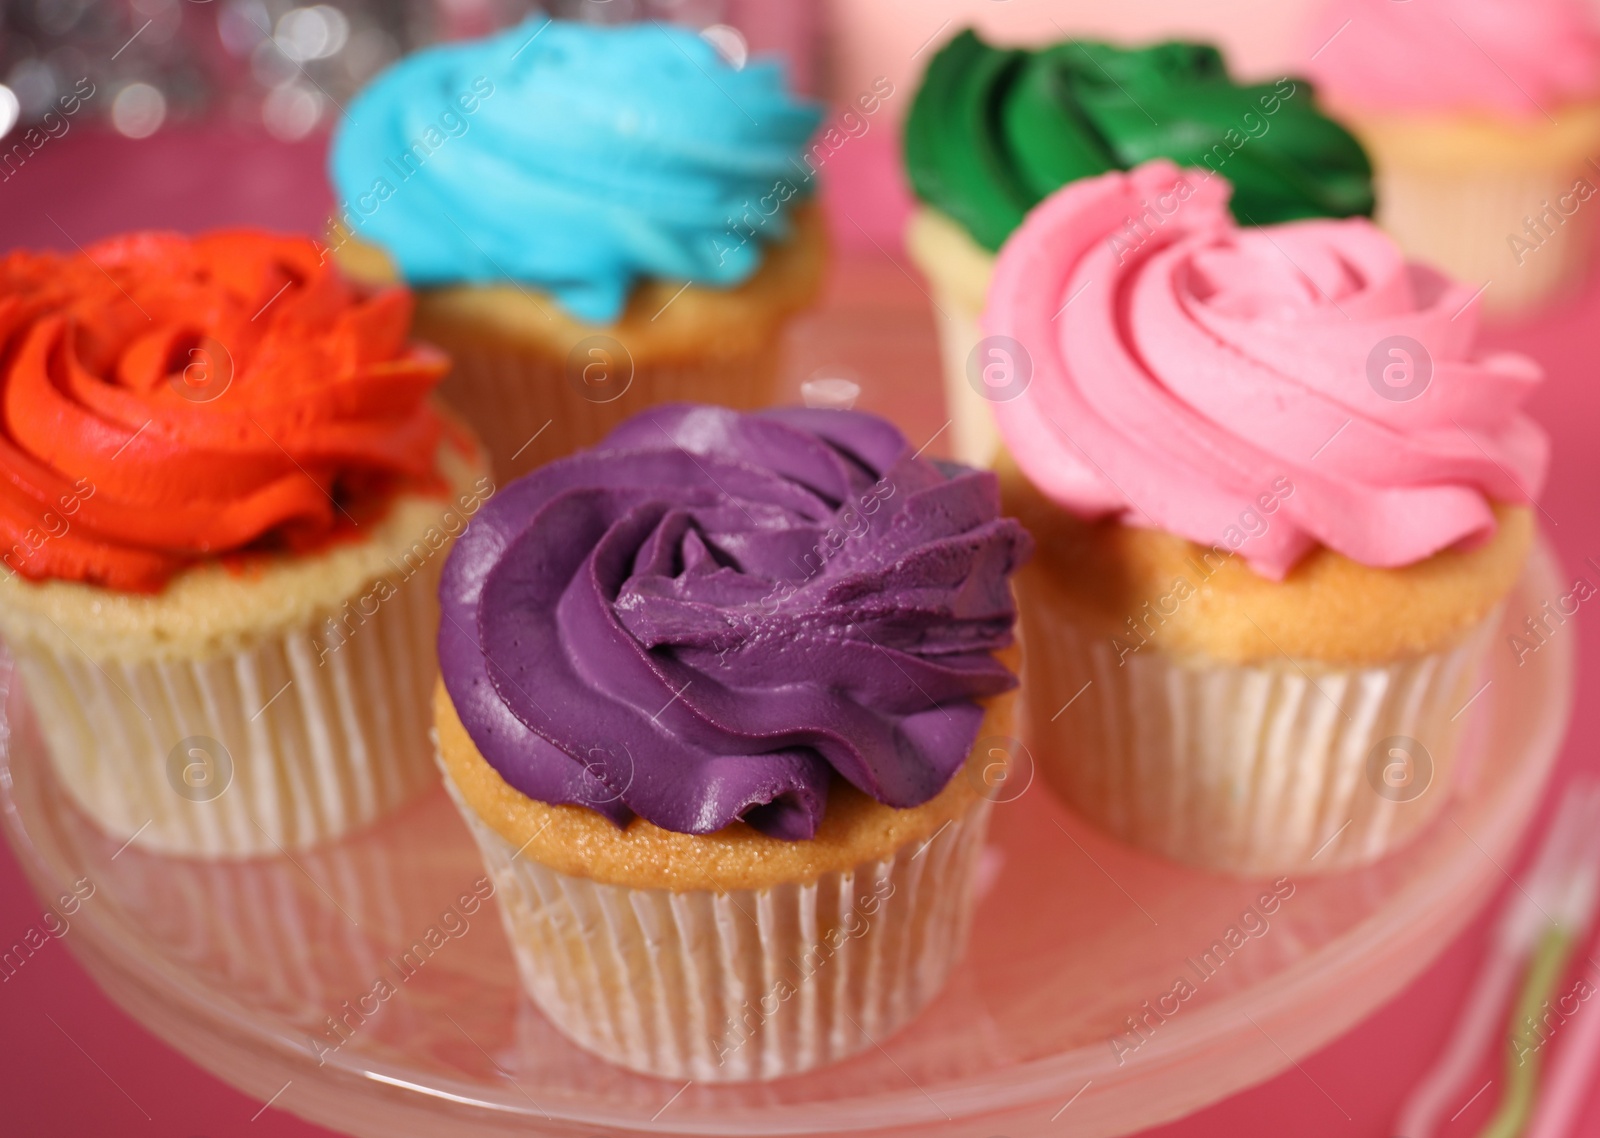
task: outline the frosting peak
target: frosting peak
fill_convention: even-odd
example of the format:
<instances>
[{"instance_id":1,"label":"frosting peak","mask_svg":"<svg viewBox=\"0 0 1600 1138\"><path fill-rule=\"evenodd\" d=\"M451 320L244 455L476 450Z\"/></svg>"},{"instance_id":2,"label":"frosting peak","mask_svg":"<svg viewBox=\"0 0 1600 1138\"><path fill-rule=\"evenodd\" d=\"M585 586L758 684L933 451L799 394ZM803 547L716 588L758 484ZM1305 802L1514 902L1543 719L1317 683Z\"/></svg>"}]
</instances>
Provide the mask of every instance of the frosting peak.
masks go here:
<instances>
[{"instance_id":1,"label":"frosting peak","mask_svg":"<svg viewBox=\"0 0 1600 1138\"><path fill-rule=\"evenodd\" d=\"M548 290L579 319L605 324L619 317L635 280L648 276L728 288L748 278L761 263L761 242L788 236L786 213L757 203L789 200L810 176L800 157L821 116L818 107L786 93L780 63L761 59L735 70L699 34L656 22L606 26L536 18L487 39L438 45L405 58L377 77L353 102L332 143L331 172L353 234L385 247L411 285L520 282ZM754 242L745 240L746 209L759 209L765 219Z\"/></svg>"},{"instance_id":2,"label":"frosting peak","mask_svg":"<svg viewBox=\"0 0 1600 1138\"><path fill-rule=\"evenodd\" d=\"M1566 104L1600 95L1600 28L1591 5L1582 0L1543 0L1514 4L1499 0L1341 0L1320 13L1312 27L1313 75L1340 106L1393 113L1482 111L1519 119L1555 117Z\"/></svg>"},{"instance_id":3,"label":"frosting peak","mask_svg":"<svg viewBox=\"0 0 1600 1138\"><path fill-rule=\"evenodd\" d=\"M359 290L322 263L313 241L249 231L223 231L192 238L148 232L102 242L76 254L13 252L0 261L0 561L28 578L77 580L128 591L157 591L177 571L205 557L237 552L314 549L385 507L391 494L404 486L435 486L435 457L443 426L427 397L449 366L440 352L408 345L412 298L404 289Z\"/></svg>"},{"instance_id":4,"label":"frosting peak","mask_svg":"<svg viewBox=\"0 0 1600 1138\"><path fill-rule=\"evenodd\" d=\"M542 802L585 804L623 825L635 814L678 833L710 833L738 819L786 840L814 835L834 773L891 807L913 807L936 795L964 763L984 714L976 700L1014 687L1015 679L991 653L1010 643L1014 614L1007 575L1028 555L1031 540L1014 520L1000 518L993 475L921 461L887 422L854 411L782 410L750 414L681 404L649 409L625 423L597 447L542 468L501 490L455 543L441 581L440 669L453 703L481 753L512 787Z\"/></svg>"},{"instance_id":5,"label":"frosting peak","mask_svg":"<svg viewBox=\"0 0 1600 1138\"><path fill-rule=\"evenodd\" d=\"M1316 109L1309 83L1299 78L1246 86L1231 79L1220 52L1208 45L1176 41L1129 49L1092 41L1067 41L1035 50L993 48L966 29L940 50L929 66L907 122L905 144L908 170L917 196L962 224L982 246L996 250L1035 204L1064 184L1159 157L1225 174L1235 184L1234 212L1244 224L1266 224L1307 217L1370 214L1373 207L1370 165L1355 138Z\"/></svg>"},{"instance_id":6,"label":"frosting peak","mask_svg":"<svg viewBox=\"0 0 1600 1138\"><path fill-rule=\"evenodd\" d=\"M998 256L983 323L987 334L1011 337L1032 362L1031 382L1022 395L994 407L1007 447L1032 482L1064 507L1084 517L1111 516L1238 552L1261 574L1280 579L1318 542L1369 566L1393 568L1493 533L1491 502L1523 502L1541 489L1548 458L1548 439L1518 408L1543 376L1524 356L1475 354L1473 290L1403 258L1393 241L1366 220L1309 221L1255 229L1237 227L1227 211L1228 185L1219 178L1161 161L1069 185L1036 208Z\"/></svg>"}]
</instances>

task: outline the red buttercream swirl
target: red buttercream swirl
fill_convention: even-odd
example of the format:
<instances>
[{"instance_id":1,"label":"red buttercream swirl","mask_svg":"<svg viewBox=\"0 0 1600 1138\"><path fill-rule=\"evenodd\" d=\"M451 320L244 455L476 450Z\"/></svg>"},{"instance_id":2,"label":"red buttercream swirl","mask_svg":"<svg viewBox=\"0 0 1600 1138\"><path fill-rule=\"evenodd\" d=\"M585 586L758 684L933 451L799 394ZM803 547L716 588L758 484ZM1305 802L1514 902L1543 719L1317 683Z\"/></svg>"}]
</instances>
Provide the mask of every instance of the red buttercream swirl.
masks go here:
<instances>
[{"instance_id":1,"label":"red buttercream swirl","mask_svg":"<svg viewBox=\"0 0 1600 1138\"><path fill-rule=\"evenodd\" d=\"M243 230L200 235L137 234L110 240L73 254L15 252L0 260L0 561L27 578L76 580L133 592L158 592L174 574L204 558L275 551L312 552L379 516L399 489L438 487L435 459L444 426L428 397L449 366L441 353L408 343L413 301L405 288L362 290L322 263L311 240Z\"/></svg>"}]
</instances>

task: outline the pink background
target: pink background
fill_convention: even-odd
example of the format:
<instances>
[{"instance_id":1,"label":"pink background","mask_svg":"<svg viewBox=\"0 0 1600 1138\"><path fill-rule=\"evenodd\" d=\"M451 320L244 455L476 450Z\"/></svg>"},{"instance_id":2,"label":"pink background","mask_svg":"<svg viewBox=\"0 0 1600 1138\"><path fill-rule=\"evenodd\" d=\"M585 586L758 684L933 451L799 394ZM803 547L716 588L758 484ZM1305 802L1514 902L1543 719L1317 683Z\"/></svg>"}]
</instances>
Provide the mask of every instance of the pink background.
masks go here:
<instances>
[{"instance_id":1,"label":"pink background","mask_svg":"<svg viewBox=\"0 0 1600 1138\"><path fill-rule=\"evenodd\" d=\"M71 934L41 951L0 987L0 1131L23 1135L153 1134L191 1138L236 1135L269 1138L326 1134L276 1107L265 1111L151 1037L102 996L71 957ZM0 249L22 244L65 248L135 226L191 229L246 222L314 232L321 229L332 205L321 174L321 143L281 146L254 139L167 132L141 144L83 131L51 144L0 189ZM1509 883L1452 948L1396 999L1358 1029L1269 1082L1152 1134L1176 1138L1264 1133L1309 1136L1386 1135L1398 1102L1440 1047L1486 944L1485 929ZM1547 366L1549 377L1532 410L1554 435L1556 460L1545 504L1551 537L1574 576L1585 557L1600 557L1600 516L1593 507L1600 478L1600 386L1596 382L1599 287L1533 323L1491 331L1494 344L1526 351ZM901 257L898 235L906 200L897 170L893 130L877 125L830 162L826 194L842 264ZM1558 779L1596 765L1592 745L1600 726L1600 687L1591 668L1581 665L1577 710ZM0 945L8 944L39 919L40 910L8 849L0 852ZM1595 619L1586 607L1558 634L1581 638L1580 659L1600 650ZM1494 1104L1492 1090L1463 1113L1449 1135L1473 1134ZM1584 1133L1600 1133L1599 1099L1589 1104ZM925 10L907 0L875 9L887 20L896 8ZM1268 11L1270 4L1235 3L1236 8ZM279 1104L293 1108L292 1089ZM1473 1087L1495 1074L1487 1067Z\"/></svg>"}]
</instances>

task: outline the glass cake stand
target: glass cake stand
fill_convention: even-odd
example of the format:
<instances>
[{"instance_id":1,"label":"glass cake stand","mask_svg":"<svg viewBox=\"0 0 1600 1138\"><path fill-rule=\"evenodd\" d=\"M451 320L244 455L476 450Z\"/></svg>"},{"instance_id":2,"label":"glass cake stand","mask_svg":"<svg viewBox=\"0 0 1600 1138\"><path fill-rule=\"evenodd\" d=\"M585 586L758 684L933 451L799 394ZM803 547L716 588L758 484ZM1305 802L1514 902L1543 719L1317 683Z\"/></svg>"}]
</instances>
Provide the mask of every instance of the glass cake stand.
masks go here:
<instances>
[{"instance_id":1,"label":"glass cake stand","mask_svg":"<svg viewBox=\"0 0 1600 1138\"><path fill-rule=\"evenodd\" d=\"M739 1087L670 1083L630 1074L583 1053L554 1031L521 993L492 899L470 912L482 869L468 835L442 792L431 793L369 831L314 851L241 863L211 863L149 855L101 834L70 803L46 761L34 718L19 690L9 692L0 797L7 834L41 896L54 899L84 877L95 885L65 940L104 989L154 1033L242 1091L330 1128L370 1138L528 1134L572 1136L709 1135L1119 1135L1171 1119L1271 1076L1364 1018L1424 969L1504 881L1502 872L1544 791L1570 707L1573 637L1555 638L1519 667L1500 636L1470 711L1468 772L1440 819L1403 851L1364 871L1284 882L1275 913L1240 919L1270 885L1205 874L1139 855L1077 822L1038 784L998 806L972 947L942 997L906 1030L846 1064L787 1081ZM1561 590L1552 554L1541 545L1505 611L1508 630ZM1236 947L1219 966L1196 962L1233 928ZM1182 978L1195 990L1187 1000L1166 999Z\"/></svg>"}]
</instances>

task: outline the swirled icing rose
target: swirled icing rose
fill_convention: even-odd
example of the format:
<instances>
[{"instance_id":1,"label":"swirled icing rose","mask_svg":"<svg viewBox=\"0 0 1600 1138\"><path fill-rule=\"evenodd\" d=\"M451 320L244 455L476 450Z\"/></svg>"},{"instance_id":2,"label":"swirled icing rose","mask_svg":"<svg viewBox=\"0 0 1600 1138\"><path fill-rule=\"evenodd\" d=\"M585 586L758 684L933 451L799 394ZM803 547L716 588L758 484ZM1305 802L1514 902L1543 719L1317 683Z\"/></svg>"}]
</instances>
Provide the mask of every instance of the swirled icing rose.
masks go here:
<instances>
[{"instance_id":1,"label":"swirled icing rose","mask_svg":"<svg viewBox=\"0 0 1600 1138\"><path fill-rule=\"evenodd\" d=\"M862 413L797 409L747 414L680 403L642 412L596 447L538 470L501 490L453 547L441 583L440 669L450 697L480 752L512 787L541 802L587 805L623 825L636 814L670 831L708 834L740 818L770 835L799 840L814 834L834 774L891 807L913 807L935 796L963 764L984 714L976 699L1008 690L1016 681L992 653L1010 643L1014 613L1007 576L1032 548L1025 530L1000 516L994 476L919 460L891 425Z\"/></svg>"},{"instance_id":2,"label":"swirled icing rose","mask_svg":"<svg viewBox=\"0 0 1600 1138\"><path fill-rule=\"evenodd\" d=\"M994 48L967 29L955 37L931 61L906 125L907 168L917 196L962 224L982 246L997 250L1031 207L1064 184L1159 157L1220 172L1235 183L1234 211L1243 224L1265 224L1310 217L1370 214L1373 207L1370 164L1353 136L1318 111L1306 80L1290 78L1248 86L1233 81L1219 52L1209 45L1173 41L1130 50L1094 41L1067 41L1035 50Z\"/></svg>"},{"instance_id":3,"label":"swirled icing rose","mask_svg":"<svg viewBox=\"0 0 1600 1138\"><path fill-rule=\"evenodd\" d=\"M1600 28L1593 6L1582 0L1536 0L1530 3L1508 3L1503 0L1428 0L1397 4L1395 0L1340 0L1318 14L1311 33L1313 77L1340 106L1393 113L1484 111L1519 119L1544 119L1571 103L1600 96Z\"/></svg>"},{"instance_id":4,"label":"swirled icing rose","mask_svg":"<svg viewBox=\"0 0 1600 1138\"><path fill-rule=\"evenodd\" d=\"M1401 566L1494 533L1492 502L1523 502L1540 491L1547 467L1548 439L1518 408L1543 376L1526 357L1474 353L1474 290L1404 258L1392 240L1365 220L1309 221L1256 229L1238 227L1228 213L1225 181L1154 161L1128 174L1115 173L1073 184L1040 205L1000 252L983 321L986 333L1012 338L987 345L1028 360L1032 373L1021 396L994 405L1005 444L1031 481L1059 504L1085 518L1113 516L1130 525L1160 528L1204 544L1224 544L1229 528L1260 520L1266 494L1275 502L1266 529L1237 548L1259 574L1278 579L1318 543L1371 567Z\"/></svg>"},{"instance_id":5,"label":"swirled icing rose","mask_svg":"<svg viewBox=\"0 0 1600 1138\"><path fill-rule=\"evenodd\" d=\"M383 73L353 101L332 142L331 172L355 235L385 247L411 285L521 281L547 290L580 319L603 324L617 319L636 279L654 277L726 288L747 279L761 264L762 243L788 236L783 204L809 188L810 169L800 161L821 111L786 92L780 63L762 59L734 69L705 39L684 28L654 21L608 27L539 17L487 39L440 45L412 54ZM751 241L742 227L753 210L764 216Z\"/></svg>"},{"instance_id":6,"label":"swirled icing rose","mask_svg":"<svg viewBox=\"0 0 1600 1138\"><path fill-rule=\"evenodd\" d=\"M400 486L432 486L442 424L427 397L448 367L442 354L407 345L412 300L404 288L360 292L323 264L310 240L239 230L196 237L146 233L105 241L76 254L13 252L0 261L0 546L6 566L28 578L82 581L127 591L158 591L174 573L205 557L257 550L311 550L373 516Z\"/></svg>"}]
</instances>

